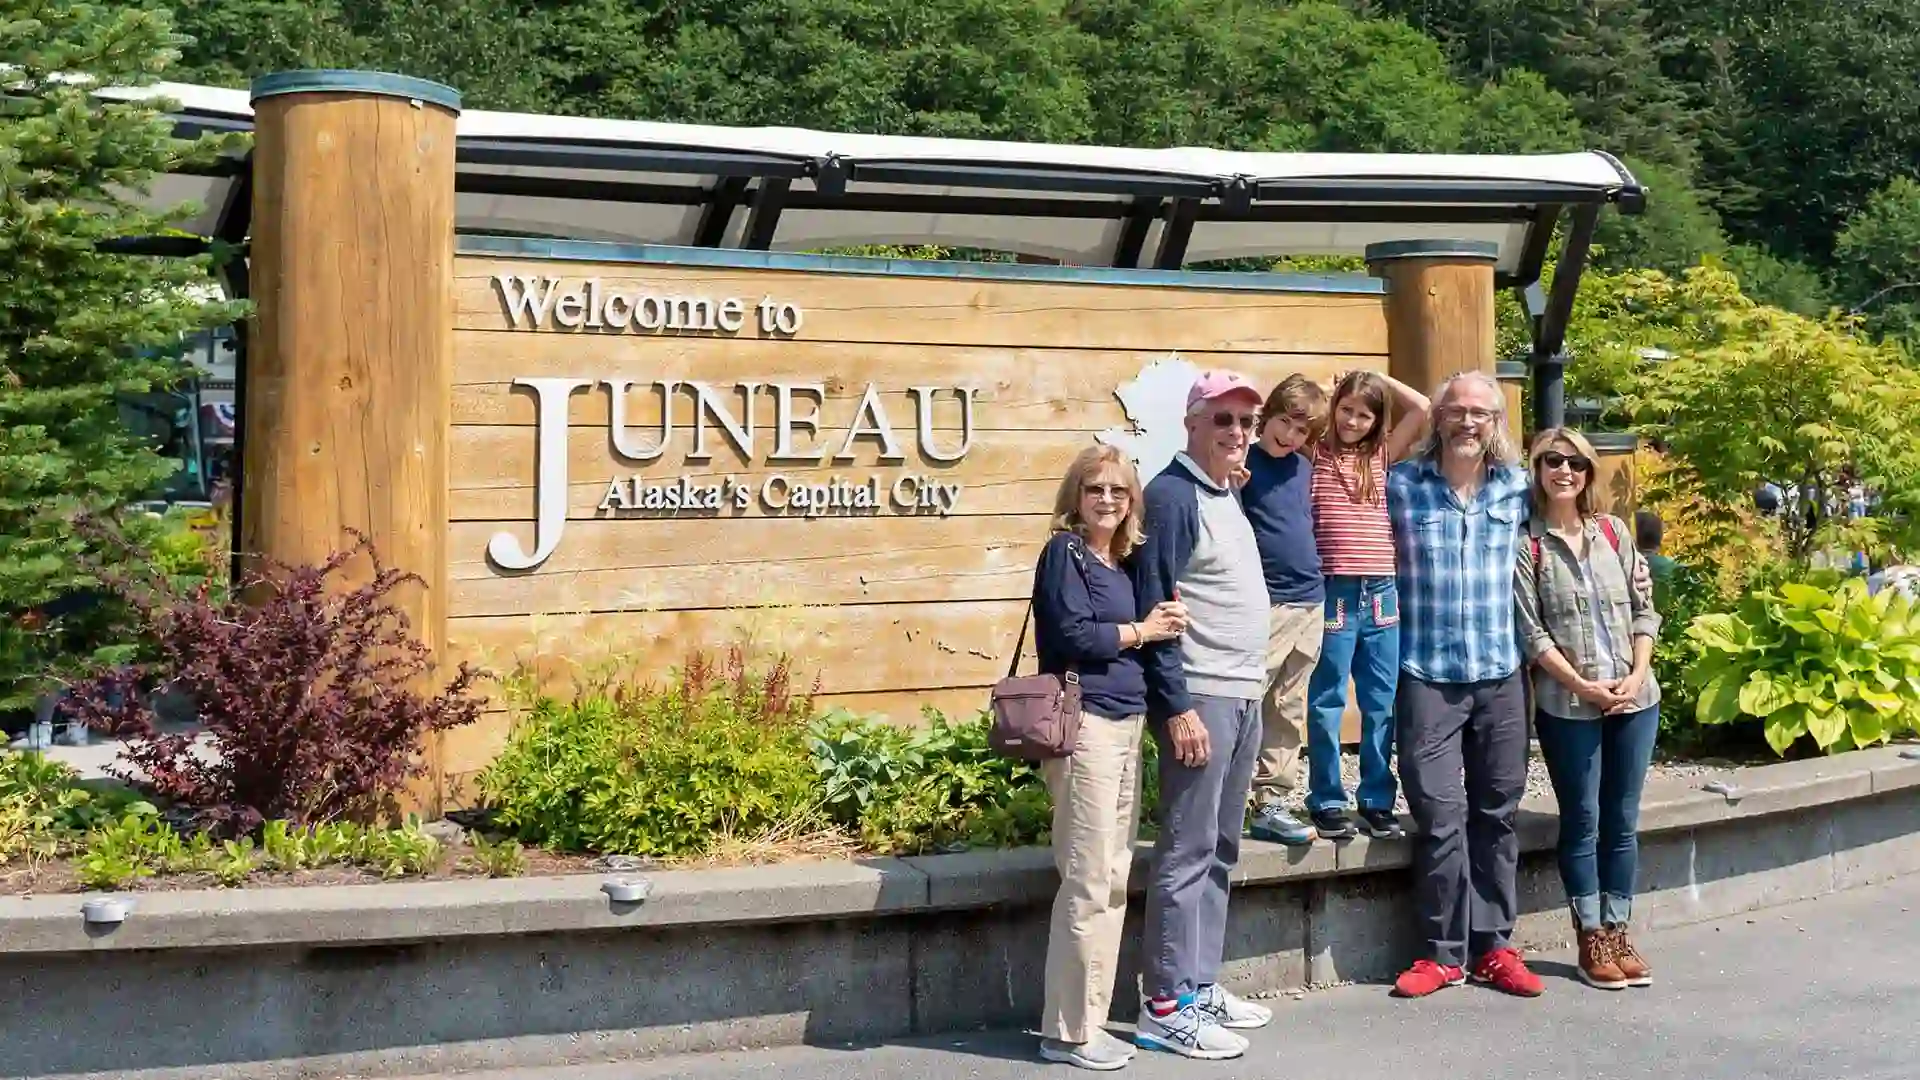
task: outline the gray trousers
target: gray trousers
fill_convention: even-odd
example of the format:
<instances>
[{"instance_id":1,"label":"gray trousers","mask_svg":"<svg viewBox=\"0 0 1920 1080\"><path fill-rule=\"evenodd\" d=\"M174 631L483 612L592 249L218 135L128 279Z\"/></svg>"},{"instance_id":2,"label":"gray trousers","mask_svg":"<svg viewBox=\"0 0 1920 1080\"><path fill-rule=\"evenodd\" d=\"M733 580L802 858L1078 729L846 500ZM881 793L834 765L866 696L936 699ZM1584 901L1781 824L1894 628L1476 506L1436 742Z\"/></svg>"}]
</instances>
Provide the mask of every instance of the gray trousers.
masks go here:
<instances>
[{"instance_id":1,"label":"gray trousers","mask_svg":"<svg viewBox=\"0 0 1920 1080\"><path fill-rule=\"evenodd\" d=\"M1177 997L1216 981L1223 957L1231 870L1237 863L1251 780L1261 743L1261 701L1194 695L1193 705L1208 733L1211 748L1206 764L1197 768L1184 766L1174 759L1164 720L1151 725L1158 746L1159 824L1146 903L1143 953L1144 991L1148 996Z\"/></svg>"},{"instance_id":2,"label":"gray trousers","mask_svg":"<svg viewBox=\"0 0 1920 1080\"><path fill-rule=\"evenodd\" d=\"M1514 818L1525 789L1529 753L1523 675L1519 672L1502 679L1456 684L1429 683L1402 672L1395 702L1400 776L1417 829L1413 861L1418 924L1431 960L1459 967L1509 943L1517 912L1516 881L1519 845Z\"/></svg>"}]
</instances>

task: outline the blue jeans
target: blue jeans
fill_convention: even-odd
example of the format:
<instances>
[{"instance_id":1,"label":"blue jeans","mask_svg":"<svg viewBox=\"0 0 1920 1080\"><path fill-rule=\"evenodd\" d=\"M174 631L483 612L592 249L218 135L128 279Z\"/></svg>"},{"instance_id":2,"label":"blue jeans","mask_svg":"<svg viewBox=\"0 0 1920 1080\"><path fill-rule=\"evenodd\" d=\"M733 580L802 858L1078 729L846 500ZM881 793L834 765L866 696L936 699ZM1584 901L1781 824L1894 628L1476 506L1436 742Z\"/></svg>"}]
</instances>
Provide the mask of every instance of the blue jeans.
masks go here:
<instances>
[{"instance_id":1,"label":"blue jeans","mask_svg":"<svg viewBox=\"0 0 1920 1080\"><path fill-rule=\"evenodd\" d=\"M1636 880L1638 847L1637 828L1641 795L1658 732L1659 708L1657 704L1641 711L1592 719L1565 719L1537 712L1535 728L1559 806L1558 866L1577 923L1583 930L1629 923Z\"/></svg>"},{"instance_id":2,"label":"blue jeans","mask_svg":"<svg viewBox=\"0 0 1920 1080\"><path fill-rule=\"evenodd\" d=\"M1397 786L1390 766L1394 735L1394 701L1399 672L1399 604L1396 580L1393 576L1331 576L1326 579L1325 620L1320 659L1309 682L1308 769L1309 790L1306 805L1309 812L1347 805L1340 769L1340 732L1349 678L1353 681L1355 704L1361 715L1359 808L1392 810Z\"/></svg>"}]
</instances>

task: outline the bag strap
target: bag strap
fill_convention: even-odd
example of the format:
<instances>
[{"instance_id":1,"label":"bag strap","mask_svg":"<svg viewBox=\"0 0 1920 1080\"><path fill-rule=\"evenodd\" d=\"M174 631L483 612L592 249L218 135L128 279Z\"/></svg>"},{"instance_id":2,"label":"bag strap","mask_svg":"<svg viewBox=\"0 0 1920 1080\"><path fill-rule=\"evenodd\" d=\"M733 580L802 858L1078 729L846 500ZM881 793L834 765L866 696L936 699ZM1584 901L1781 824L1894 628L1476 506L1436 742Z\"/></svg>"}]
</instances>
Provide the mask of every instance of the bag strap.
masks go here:
<instances>
[{"instance_id":1,"label":"bag strap","mask_svg":"<svg viewBox=\"0 0 1920 1080\"><path fill-rule=\"evenodd\" d=\"M1031 600L1024 616L1014 654L1007 673L1009 679L1014 677L1021 659L1028 628L1033 614L1033 604Z\"/></svg>"},{"instance_id":2,"label":"bag strap","mask_svg":"<svg viewBox=\"0 0 1920 1080\"><path fill-rule=\"evenodd\" d=\"M1016 643L1016 648L1006 676L1010 679L1015 677L1019 663L1022 658L1026 636L1032 620L1034 605L1030 598ZM1078 547L1079 537L1070 534L1068 545L1069 553L1080 570L1083 581L1088 587L1091 595L1091 584L1087 574L1084 552ZM1069 681L1077 681L1077 665L1069 663L1068 668Z\"/></svg>"}]
</instances>

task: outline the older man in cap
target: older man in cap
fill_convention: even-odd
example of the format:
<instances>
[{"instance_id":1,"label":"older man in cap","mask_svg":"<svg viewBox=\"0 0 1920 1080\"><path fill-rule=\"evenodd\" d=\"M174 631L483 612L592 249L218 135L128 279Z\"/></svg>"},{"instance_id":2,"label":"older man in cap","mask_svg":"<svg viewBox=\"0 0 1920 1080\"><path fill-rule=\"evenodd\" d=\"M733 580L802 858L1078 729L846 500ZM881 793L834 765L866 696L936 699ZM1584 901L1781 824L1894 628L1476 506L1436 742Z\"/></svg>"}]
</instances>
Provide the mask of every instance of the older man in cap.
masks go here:
<instances>
[{"instance_id":1,"label":"older man in cap","mask_svg":"<svg viewBox=\"0 0 1920 1080\"><path fill-rule=\"evenodd\" d=\"M1257 1028L1271 1021L1269 1009L1240 999L1219 986L1231 870L1236 865L1250 784L1261 741L1261 701L1267 685L1268 597L1258 545L1233 483L1252 441L1264 395L1237 373L1207 370L1195 381L1186 398L1187 447L1145 488L1145 539L1133 566L1138 605L1144 611L1176 596L1189 608L1190 624L1181 638L1144 647L1149 725L1159 746L1160 824L1146 909L1143 1003L1137 1029L1139 1045L1207 1060L1242 1055L1249 1043L1229 1028Z\"/></svg>"}]
</instances>

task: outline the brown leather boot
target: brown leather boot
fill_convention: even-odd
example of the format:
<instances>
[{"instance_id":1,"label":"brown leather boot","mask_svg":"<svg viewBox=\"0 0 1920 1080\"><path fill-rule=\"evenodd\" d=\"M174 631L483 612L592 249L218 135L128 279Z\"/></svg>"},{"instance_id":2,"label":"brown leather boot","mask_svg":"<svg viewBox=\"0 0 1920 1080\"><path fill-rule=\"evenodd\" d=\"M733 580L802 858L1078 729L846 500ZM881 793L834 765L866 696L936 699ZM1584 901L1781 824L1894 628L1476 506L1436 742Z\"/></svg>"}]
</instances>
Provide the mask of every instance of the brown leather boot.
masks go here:
<instances>
[{"instance_id":1,"label":"brown leather boot","mask_svg":"<svg viewBox=\"0 0 1920 1080\"><path fill-rule=\"evenodd\" d=\"M1622 990L1628 987L1629 981L1616 962L1614 938L1607 928L1581 930L1576 927L1579 946L1578 970L1581 979L1593 987L1609 990Z\"/></svg>"},{"instance_id":2,"label":"brown leather boot","mask_svg":"<svg viewBox=\"0 0 1920 1080\"><path fill-rule=\"evenodd\" d=\"M1604 929L1610 938L1610 953L1615 965L1629 985L1637 987L1651 986L1653 981L1650 967L1637 952L1629 939L1626 925L1614 925Z\"/></svg>"}]
</instances>

